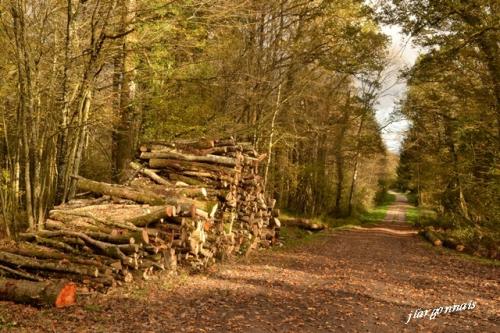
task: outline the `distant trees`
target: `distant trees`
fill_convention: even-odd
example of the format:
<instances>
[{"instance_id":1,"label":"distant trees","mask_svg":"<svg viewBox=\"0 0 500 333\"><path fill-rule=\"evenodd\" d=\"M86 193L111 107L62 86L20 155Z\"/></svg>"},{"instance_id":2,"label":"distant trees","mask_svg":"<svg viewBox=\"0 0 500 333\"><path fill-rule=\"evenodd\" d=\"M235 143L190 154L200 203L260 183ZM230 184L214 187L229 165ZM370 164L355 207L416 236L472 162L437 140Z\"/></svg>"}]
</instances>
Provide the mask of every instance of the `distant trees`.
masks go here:
<instances>
[{"instance_id":1,"label":"distant trees","mask_svg":"<svg viewBox=\"0 0 500 333\"><path fill-rule=\"evenodd\" d=\"M498 170L499 130L498 69L499 60L498 45L499 30L498 11L498 1L471 1L442 1L438 2L416 1L408 2L392 1L386 8L385 18L392 22L400 22L407 32L415 36L415 41L428 49L428 53L420 58L413 70L408 73L410 87L407 98L402 103L401 112L413 123L404 143L399 170L400 184L418 192L421 203L436 207L455 224L494 225L498 220L499 213Z\"/></svg>"},{"instance_id":2,"label":"distant trees","mask_svg":"<svg viewBox=\"0 0 500 333\"><path fill-rule=\"evenodd\" d=\"M355 84L361 76L369 77L368 73L380 71L385 64L386 37L381 34L368 9L359 1L263 1L243 2L237 5L229 0L219 7L197 7L197 15L193 19L191 6L183 7L184 15L199 23L195 34L189 32L198 47L184 46L163 57L166 70L161 71L164 89L160 96L161 108L145 116L167 120L160 125L149 126L145 133L149 137L168 136L173 137L187 133L194 135L218 135L222 133L244 137L262 151L268 153L267 164L263 170L268 190L274 192L281 206L306 214L335 213L340 216L349 214L353 206L367 206L376 192L379 170L376 160L385 154L374 115L373 101L368 101ZM185 57L190 57L191 64L184 64ZM164 112L164 105L169 105L169 112ZM184 28L175 33L188 33ZM205 26L211 27L210 31L203 30Z\"/></svg>"}]
</instances>

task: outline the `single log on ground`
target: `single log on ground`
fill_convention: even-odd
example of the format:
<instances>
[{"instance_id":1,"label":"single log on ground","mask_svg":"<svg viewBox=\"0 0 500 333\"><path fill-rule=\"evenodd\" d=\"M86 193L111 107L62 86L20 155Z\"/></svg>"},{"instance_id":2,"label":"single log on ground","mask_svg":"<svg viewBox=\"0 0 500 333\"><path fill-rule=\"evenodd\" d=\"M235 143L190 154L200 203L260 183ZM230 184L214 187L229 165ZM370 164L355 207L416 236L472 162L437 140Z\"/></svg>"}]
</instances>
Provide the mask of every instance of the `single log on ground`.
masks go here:
<instances>
[{"instance_id":1,"label":"single log on ground","mask_svg":"<svg viewBox=\"0 0 500 333\"><path fill-rule=\"evenodd\" d=\"M293 226L298 227L305 230L314 231L320 231L326 228L325 227L325 226L321 224L313 222L310 220L301 218L298 218L294 219L280 219L281 225L288 226Z\"/></svg>"},{"instance_id":2,"label":"single log on ground","mask_svg":"<svg viewBox=\"0 0 500 333\"><path fill-rule=\"evenodd\" d=\"M444 238L442 242L445 247L453 249L458 251L461 252L464 250L464 245L454 238L450 237L446 237L448 238Z\"/></svg>"},{"instance_id":3,"label":"single log on ground","mask_svg":"<svg viewBox=\"0 0 500 333\"><path fill-rule=\"evenodd\" d=\"M428 229L423 232L423 236L430 242L435 246L442 246L442 241L438 236L438 234L434 231L430 229Z\"/></svg>"},{"instance_id":4,"label":"single log on ground","mask_svg":"<svg viewBox=\"0 0 500 333\"><path fill-rule=\"evenodd\" d=\"M160 196L153 193L139 192L123 186L115 185L94 181L84 178L80 176L74 176L77 180L77 187L82 190L86 191L90 191L104 195L108 195L132 200L141 203L146 203L152 205L160 205L164 204L164 199Z\"/></svg>"},{"instance_id":5,"label":"single log on ground","mask_svg":"<svg viewBox=\"0 0 500 333\"><path fill-rule=\"evenodd\" d=\"M18 267L22 267L34 269L45 270L60 272L64 272L97 277L99 275L98 268L90 266L86 266L74 264L68 261L66 262L60 261L60 262L44 260L39 260L18 255L3 251L0 251L0 261L7 264Z\"/></svg>"},{"instance_id":6,"label":"single log on ground","mask_svg":"<svg viewBox=\"0 0 500 333\"><path fill-rule=\"evenodd\" d=\"M29 281L0 278L0 299L13 302L33 305L38 306L54 306L60 308L76 304L76 288L75 284L64 281L53 281L33 282Z\"/></svg>"}]
</instances>

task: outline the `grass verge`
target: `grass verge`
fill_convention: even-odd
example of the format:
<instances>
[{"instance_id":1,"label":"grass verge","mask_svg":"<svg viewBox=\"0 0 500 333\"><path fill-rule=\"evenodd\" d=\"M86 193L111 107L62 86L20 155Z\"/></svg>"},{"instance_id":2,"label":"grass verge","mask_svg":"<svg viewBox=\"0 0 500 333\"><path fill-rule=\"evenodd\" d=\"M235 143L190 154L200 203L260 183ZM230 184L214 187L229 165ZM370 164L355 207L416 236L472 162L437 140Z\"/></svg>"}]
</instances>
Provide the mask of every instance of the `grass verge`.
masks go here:
<instances>
[{"instance_id":1,"label":"grass verge","mask_svg":"<svg viewBox=\"0 0 500 333\"><path fill-rule=\"evenodd\" d=\"M430 249L428 250L436 251L441 254L446 254L455 256L467 261L476 263L478 264L491 266L500 267L500 260L482 257L473 255L468 253L455 251L455 250L444 247L437 247L426 241L422 243L423 247Z\"/></svg>"},{"instance_id":2,"label":"grass verge","mask_svg":"<svg viewBox=\"0 0 500 333\"><path fill-rule=\"evenodd\" d=\"M413 225L414 225L419 221L420 217L420 209L416 207L410 207L406 212L406 221Z\"/></svg>"},{"instance_id":3,"label":"grass verge","mask_svg":"<svg viewBox=\"0 0 500 333\"><path fill-rule=\"evenodd\" d=\"M293 248L298 246L303 245L319 238L325 234L322 232L313 232L304 230L297 227L285 226L280 229L280 239L283 245L283 246L276 249L286 249Z\"/></svg>"},{"instance_id":4,"label":"grass verge","mask_svg":"<svg viewBox=\"0 0 500 333\"><path fill-rule=\"evenodd\" d=\"M428 225L432 225L436 223L437 214L433 210L420 207L416 205L416 199L414 199L412 194L406 194L409 203L415 205L409 208L406 212L406 221L416 227L420 227Z\"/></svg>"},{"instance_id":5,"label":"grass verge","mask_svg":"<svg viewBox=\"0 0 500 333\"><path fill-rule=\"evenodd\" d=\"M375 208L367 210L360 215L359 218L362 223L373 223L378 222L384 219L387 213L389 206L395 201L396 197L394 194L386 193L379 204Z\"/></svg>"},{"instance_id":6,"label":"grass verge","mask_svg":"<svg viewBox=\"0 0 500 333\"><path fill-rule=\"evenodd\" d=\"M390 193L386 193L381 203L374 208L361 213L360 215L346 218L334 218L330 216L324 216L310 219L312 222L326 225L329 229L340 230L345 230L356 226L367 225L376 223L385 218L388 208L395 200L396 196ZM283 226L280 232L280 236L283 246L282 248L290 248L298 246L320 238L325 233L308 231L295 227ZM279 218L291 219L296 217L293 215L283 211Z\"/></svg>"}]
</instances>

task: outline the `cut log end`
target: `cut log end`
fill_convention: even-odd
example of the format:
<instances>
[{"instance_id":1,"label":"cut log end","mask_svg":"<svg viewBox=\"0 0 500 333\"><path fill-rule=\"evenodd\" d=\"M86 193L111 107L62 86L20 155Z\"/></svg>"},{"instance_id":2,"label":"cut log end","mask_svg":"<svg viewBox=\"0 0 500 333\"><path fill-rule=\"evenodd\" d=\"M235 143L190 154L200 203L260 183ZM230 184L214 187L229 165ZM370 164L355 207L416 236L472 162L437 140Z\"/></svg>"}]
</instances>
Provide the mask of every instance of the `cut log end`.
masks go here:
<instances>
[{"instance_id":1,"label":"cut log end","mask_svg":"<svg viewBox=\"0 0 500 333\"><path fill-rule=\"evenodd\" d=\"M55 303L55 307L60 308L67 307L76 304L76 285L73 283L68 283L63 286L56 299Z\"/></svg>"},{"instance_id":2,"label":"cut log end","mask_svg":"<svg viewBox=\"0 0 500 333\"><path fill-rule=\"evenodd\" d=\"M48 306L61 308L76 304L76 284L62 280L58 281L45 281L35 282L23 280L17 280L2 278L0 278L0 300L5 300L24 304L28 304L36 306Z\"/></svg>"}]
</instances>

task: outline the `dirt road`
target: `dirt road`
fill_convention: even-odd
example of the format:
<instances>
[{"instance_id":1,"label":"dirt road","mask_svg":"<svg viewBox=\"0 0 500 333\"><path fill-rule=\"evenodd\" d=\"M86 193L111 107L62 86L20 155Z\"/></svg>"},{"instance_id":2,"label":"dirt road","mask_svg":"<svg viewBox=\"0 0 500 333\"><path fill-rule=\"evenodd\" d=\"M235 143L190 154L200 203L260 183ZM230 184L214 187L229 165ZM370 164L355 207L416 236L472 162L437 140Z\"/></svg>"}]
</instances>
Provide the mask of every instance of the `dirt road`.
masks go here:
<instances>
[{"instance_id":1,"label":"dirt road","mask_svg":"<svg viewBox=\"0 0 500 333\"><path fill-rule=\"evenodd\" d=\"M448 251L434 249L418 237L403 221L407 203L399 194L385 221L370 229L358 229L325 233L316 240L295 248L261 252L246 260L218 266L217 270L207 274L187 278L177 277L175 283L151 281L140 289L127 291L119 290L105 297L84 299L77 307L61 310L40 310L0 301L0 325L4 331L27 332L288 332L494 332L499 329L499 268L466 260ZM471 301L477 302L475 309L438 316L433 320L415 319L405 324L411 311L465 303Z\"/></svg>"}]
</instances>

